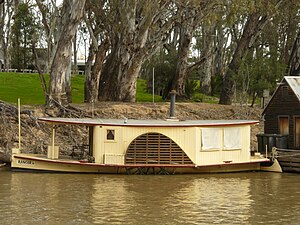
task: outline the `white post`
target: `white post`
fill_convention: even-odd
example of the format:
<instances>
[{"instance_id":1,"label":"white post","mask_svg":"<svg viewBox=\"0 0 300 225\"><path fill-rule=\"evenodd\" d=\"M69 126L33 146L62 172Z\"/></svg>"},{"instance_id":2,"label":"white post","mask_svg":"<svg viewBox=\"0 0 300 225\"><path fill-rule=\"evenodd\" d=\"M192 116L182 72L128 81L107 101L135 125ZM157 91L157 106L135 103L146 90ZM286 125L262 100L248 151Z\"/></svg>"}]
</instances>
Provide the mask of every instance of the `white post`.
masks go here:
<instances>
[{"instance_id":1,"label":"white post","mask_svg":"<svg viewBox=\"0 0 300 225\"><path fill-rule=\"evenodd\" d=\"M18 136L19 134L19 151L21 148L21 125L20 110L20 98L18 98L18 127L19 131Z\"/></svg>"},{"instance_id":2,"label":"white post","mask_svg":"<svg viewBox=\"0 0 300 225\"><path fill-rule=\"evenodd\" d=\"M52 154L51 159L55 159L55 149L54 151L55 145L55 125L53 125L52 128L52 147L51 152Z\"/></svg>"}]
</instances>

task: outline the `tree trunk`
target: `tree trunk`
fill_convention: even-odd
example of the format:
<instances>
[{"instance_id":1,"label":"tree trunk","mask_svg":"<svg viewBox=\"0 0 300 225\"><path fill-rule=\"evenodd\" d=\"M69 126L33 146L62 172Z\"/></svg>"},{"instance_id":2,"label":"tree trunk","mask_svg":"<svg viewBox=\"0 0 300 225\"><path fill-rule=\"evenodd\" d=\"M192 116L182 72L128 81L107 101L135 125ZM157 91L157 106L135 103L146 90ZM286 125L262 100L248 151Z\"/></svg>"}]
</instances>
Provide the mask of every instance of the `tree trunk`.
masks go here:
<instances>
[{"instance_id":1,"label":"tree trunk","mask_svg":"<svg viewBox=\"0 0 300 225\"><path fill-rule=\"evenodd\" d=\"M99 100L108 101L120 101L135 102L136 84L141 67L145 60L149 58L166 42L175 21L178 16L174 10L170 10L170 1L147 1L146 5L144 1L130 0L124 0L117 4L111 4L112 11L108 18L113 15L113 19L106 24L108 34L111 44L111 53L107 58L101 74L99 89ZM166 11L169 17L166 20Z\"/></svg>"},{"instance_id":2,"label":"tree trunk","mask_svg":"<svg viewBox=\"0 0 300 225\"><path fill-rule=\"evenodd\" d=\"M177 63L176 68L176 72L175 76L172 81L171 89L177 91L177 98L181 98L184 99L188 98L190 93L186 93L186 84L188 77L190 71L191 73L192 68L196 68L196 65L199 66L205 61L203 57L200 61L195 63L195 65L191 66L188 65L188 61L191 43L192 43L192 39L195 31L200 22L203 18L207 9L208 11L210 7L210 3L204 4L197 4L193 1L188 5L178 5L179 9L179 15L181 16L179 28L180 28L180 35L178 51Z\"/></svg>"},{"instance_id":3,"label":"tree trunk","mask_svg":"<svg viewBox=\"0 0 300 225\"><path fill-rule=\"evenodd\" d=\"M42 87L44 95L44 99L46 103L48 99L48 91L47 87L46 80L43 73L45 73L42 70L38 60L38 58L36 50L35 43L32 43L32 49L33 57L35 62L35 66L38 72Z\"/></svg>"},{"instance_id":4,"label":"tree trunk","mask_svg":"<svg viewBox=\"0 0 300 225\"><path fill-rule=\"evenodd\" d=\"M71 55L71 57L69 59L69 63L66 69L66 75L65 79L66 83L65 84L66 90L66 94L67 102L70 103L72 102L72 95L71 91L72 91L71 87L71 83L72 67L72 44L71 47L69 49L69 55Z\"/></svg>"},{"instance_id":5,"label":"tree trunk","mask_svg":"<svg viewBox=\"0 0 300 225\"><path fill-rule=\"evenodd\" d=\"M85 85L86 85L85 89L86 91L85 92L86 96L85 97L85 101L90 103L94 102L94 103L98 101L98 94L100 77L102 70L105 57L107 49L109 46L109 42L106 38L98 48L96 55L94 66L90 76L86 76Z\"/></svg>"},{"instance_id":6,"label":"tree trunk","mask_svg":"<svg viewBox=\"0 0 300 225\"><path fill-rule=\"evenodd\" d=\"M94 54L95 56L95 50L93 46L91 45L90 44L89 50L89 54L87 58L87 60L85 64L85 70L84 75L85 73L84 88L84 102L89 102L88 99L90 99L90 92L89 87L90 89L90 84L89 84L92 78L91 79L92 74L91 72L93 64Z\"/></svg>"},{"instance_id":7,"label":"tree trunk","mask_svg":"<svg viewBox=\"0 0 300 225\"><path fill-rule=\"evenodd\" d=\"M214 28L216 27L209 25L204 25L203 28L204 38L203 45L204 47L203 54L206 58L206 59L203 65L203 73L204 73L200 78L201 91L202 93L207 95L211 95L212 90L211 86L211 82L213 73L213 67L214 69L213 62L214 54L212 54L214 46L214 40L213 36Z\"/></svg>"},{"instance_id":8,"label":"tree trunk","mask_svg":"<svg viewBox=\"0 0 300 225\"><path fill-rule=\"evenodd\" d=\"M290 76L300 76L300 31L299 31L297 36L294 42L294 43L290 57L288 65L288 73L286 73Z\"/></svg>"},{"instance_id":9,"label":"tree trunk","mask_svg":"<svg viewBox=\"0 0 300 225\"><path fill-rule=\"evenodd\" d=\"M7 70L10 68L10 52L8 51L8 47L11 41L11 20L14 12L15 11L11 10L13 2L11 1L7 1L7 2L0 5L0 17L1 19L0 24L0 28L1 32L0 33L0 44L2 48L3 52L3 68Z\"/></svg>"},{"instance_id":10,"label":"tree trunk","mask_svg":"<svg viewBox=\"0 0 300 225\"><path fill-rule=\"evenodd\" d=\"M188 59L191 42L193 33L193 28L190 26L186 26L188 27L182 28L182 32L180 38L180 42L178 52L177 63L176 70L176 74L173 80L171 89L176 91L177 93L178 98L183 98L183 99L187 98L187 96L185 92L185 87L186 81L188 74L187 75L188 67Z\"/></svg>"},{"instance_id":11,"label":"tree trunk","mask_svg":"<svg viewBox=\"0 0 300 225\"><path fill-rule=\"evenodd\" d=\"M54 9L54 10L51 14L50 18L49 19L48 11L50 11L49 6L41 0L35 0L40 11L41 15L41 21L43 25L43 28L45 32L47 40L47 54L42 60L45 62L45 66L44 70L46 73L50 73L51 66L54 58L60 33L61 33L61 28L62 24L61 23L60 25L58 20L61 16L61 15L58 8L55 4L51 5Z\"/></svg>"},{"instance_id":12,"label":"tree trunk","mask_svg":"<svg viewBox=\"0 0 300 225\"><path fill-rule=\"evenodd\" d=\"M227 105L231 105L233 100L234 92L234 78L238 71L240 67L241 63L249 48L251 48L256 38L260 31L267 21L267 16L261 16L259 12L254 12L256 13L251 14L248 19L246 23L241 37L237 44L234 54L223 79L223 85L221 94L219 104Z\"/></svg>"},{"instance_id":13,"label":"tree trunk","mask_svg":"<svg viewBox=\"0 0 300 225\"><path fill-rule=\"evenodd\" d=\"M67 98L68 94L70 91L70 65L72 54L72 41L74 37L77 30L78 25L82 16L85 3L85 0L74 0L72 5L69 5L69 1L65 0L62 13L64 16L62 18L66 20L62 22L63 25L57 47L51 67L50 78L49 97L48 106L55 106L55 104L64 105L68 104L70 99Z\"/></svg>"},{"instance_id":14,"label":"tree trunk","mask_svg":"<svg viewBox=\"0 0 300 225\"><path fill-rule=\"evenodd\" d=\"M99 101L114 101L135 102L136 86L136 81L143 62L144 62L143 56L137 57L135 56L129 57L125 54L118 54L121 50L119 44L113 51L108 58L103 70L100 80L99 91Z\"/></svg>"},{"instance_id":15,"label":"tree trunk","mask_svg":"<svg viewBox=\"0 0 300 225\"><path fill-rule=\"evenodd\" d=\"M77 35L75 32L75 35L73 43L73 57L74 61L73 68L70 69L73 69L74 73L74 74L78 74L77 58Z\"/></svg>"},{"instance_id":16,"label":"tree trunk","mask_svg":"<svg viewBox=\"0 0 300 225\"><path fill-rule=\"evenodd\" d=\"M190 48L195 28L200 19L196 17L199 9L186 7L181 11L182 15L180 27L180 35L178 51L177 59L176 72L175 76L172 82L171 89L177 91L177 98L185 99L189 96L187 96L185 87L188 76L188 61Z\"/></svg>"},{"instance_id":17,"label":"tree trunk","mask_svg":"<svg viewBox=\"0 0 300 225\"><path fill-rule=\"evenodd\" d=\"M216 25L216 42L215 47L216 49L214 55L215 53L214 61L215 67L214 65L215 74L218 76L223 76L225 69L225 62L226 60L224 58L226 45L228 40L228 36L230 35L225 36L224 33L225 32L223 29L222 24L218 23Z\"/></svg>"}]
</instances>

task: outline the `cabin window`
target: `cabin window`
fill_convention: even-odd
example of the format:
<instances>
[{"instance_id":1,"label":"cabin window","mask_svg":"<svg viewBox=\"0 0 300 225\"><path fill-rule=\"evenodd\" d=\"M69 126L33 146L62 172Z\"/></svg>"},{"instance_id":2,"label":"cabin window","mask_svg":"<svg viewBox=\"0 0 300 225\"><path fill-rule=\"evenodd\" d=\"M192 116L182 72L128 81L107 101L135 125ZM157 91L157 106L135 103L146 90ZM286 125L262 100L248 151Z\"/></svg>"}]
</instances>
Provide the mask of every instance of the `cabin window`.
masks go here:
<instances>
[{"instance_id":1,"label":"cabin window","mask_svg":"<svg viewBox=\"0 0 300 225\"><path fill-rule=\"evenodd\" d=\"M289 117L287 116L279 116L279 133L283 135L288 135L289 133Z\"/></svg>"},{"instance_id":2,"label":"cabin window","mask_svg":"<svg viewBox=\"0 0 300 225\"><path fill-rule=\"evenodd\" d=\"M217 150L221 149L222 145L222 129L216 128L203 128L202 131L202 149L205 150Z\"/></svg>"},{"instance_id":3,"label":"cabin window","mask_svg":"<svg viewBox=\"0 0 300 225\"><path fill-rule=\"evenodd\" d=\"M227 127L229 128L224 128L224 148L225 150L236 149L241 149L241 129L236 127Z\"/></svg>"},{"instance_id":4,"label":"cabin window","mask_svg":"<svg viewBox=\"0 0 300 225\"><path fill-rule=\"evenodd\" d=\"M115 140L115 130L107 130L107 134L106 139L109 140Z\"/></svg>"}]
</instances>

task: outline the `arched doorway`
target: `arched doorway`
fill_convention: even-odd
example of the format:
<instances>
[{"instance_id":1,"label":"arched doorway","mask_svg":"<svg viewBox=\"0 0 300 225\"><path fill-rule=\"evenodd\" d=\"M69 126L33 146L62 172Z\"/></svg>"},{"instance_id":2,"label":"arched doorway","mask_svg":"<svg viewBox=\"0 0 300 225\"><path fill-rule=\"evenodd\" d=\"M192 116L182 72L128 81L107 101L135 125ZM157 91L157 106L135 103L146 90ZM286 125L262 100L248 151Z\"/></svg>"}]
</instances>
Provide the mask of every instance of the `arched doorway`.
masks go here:
<instances>
[{"instance_id":1,"label":"arched doorway","mask_svg":"<svg viewBox=\"0 0 300 225\"><path fill-rule=\"evenodd\" d=\"M163 134L157 133L146 133L139 136L131 142L126 152L125 159L125 164L193 164L193 163L183 150L171 139Z\"/></svg>"}]
</instances>

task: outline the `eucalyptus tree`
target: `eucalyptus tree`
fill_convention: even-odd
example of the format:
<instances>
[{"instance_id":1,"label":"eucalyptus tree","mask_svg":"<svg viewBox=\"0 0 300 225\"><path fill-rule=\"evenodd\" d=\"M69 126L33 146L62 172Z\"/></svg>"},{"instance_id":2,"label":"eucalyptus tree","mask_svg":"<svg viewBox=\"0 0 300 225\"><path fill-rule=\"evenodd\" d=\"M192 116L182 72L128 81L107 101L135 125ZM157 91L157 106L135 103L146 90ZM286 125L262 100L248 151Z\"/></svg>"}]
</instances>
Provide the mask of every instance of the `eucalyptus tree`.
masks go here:
<instances>
[{"instance_id":1,"label":"eucalyptus tree","mask_svg":"<svg viewBox=\"0 0 300 225\"><path fill-rule=\"evenodd\" d=\"M272 20L263 28L252 49L248 53L246 57L243 61L238 73L241 77L246 74L248 74L249 86L247 94L252 96L252 101L251 105L253 105L257 97L263 97L263 91L267 89L272 93L277 86L277 82L285 75L297 75L297 59L299 59L299 51L297 54L297 32L299 32L300 26L299 22L300 20L300 1L290 0L282 3L276 14L272 16ZM294 66L289 64L289 59L296 63ZM242 85L236 86L237 91L240 91ZM295 68L290 71L286 68ZM293 47L293 43L295 40L294 49Z\"/></svg>"},{"instance_id":2,"label":"eucalyptus tree","mask_svg":"<svg viewBox=\"0 0 300 225\"><path fill-rule=\"evenodd\" d=\"M293 47L291 53L288 65L288 75L293 76L300 76L300 28L297 35L297 36L295 39Z\"/></svg>"},{"instance_id":3,"label":"eucalyptus tree","mask_svg":"<svg viewBox=\"0 0 300 225\"><path fill-rule=\"evenodd\" d=\"M284 3L284 6L280 12L279 19L275 22L277 22L278 37L279 37L277 42L278 48L280 52L280 60L287 65L286 75L296 76L300 76L300 2L296 0L289 0Z\"/></svg>"},{"instance_id":4,"label":"eucalyptus tree","mask_svg":"<svg viewBox=\"0 0 300 225\"><path fill-rule=\"evenodd\" d=\"M10 54L9 49L11 37L12 21L15 10L14 4L14 0L5 0L7 1L2 0L0 3L0 45L3 52L3 61L4 59L3 65L5 69L9 69L10 65Z\"/></svg>"},{"instance_id":5,"label":"eucalyptus tree","mask_svg":"<svg viewBox=\"0 0 300 225\"><path fill-rule=\"evenodd\" d=\"M292 52L292 46L298 31L299 31L299 13L300 5L299 1L289 0L290 1L276 2L280 5L275 4L271 4L267 7L266 11L269 17L268 26L264 26L257 35L252 45L245 52L240 60L240 64L233 77L233 91L235 94L236 101L246 103L248 96L252 96L252 100L251 105L253 105L257 97L262 97L264 89L268 89L271 93L276 88L278 79L280 81L285 74L291 74L285 71L288 64L289 58ZM236 44L241 37L238 27L234 26L235 29L230 30ZM229 45L233 49L237 49L235 44ZM235 16L236 14L231 14Z\"/></svg>"},{"instance_id":6,"label":"eucalyptus tree","mask_svg":"<svg viewBox=\"0 0 300 225\"><path fill-rule=\"evenodd\" d=\"M99 86L100 78L107 52L110 46L110 42L104 25L106 21L105 18L106 1L88 0L86 4L86 8L84 18L84 23L81 28L82 28L82 33L84 36L88 32L90 39L89 55L86 62L85 71L84 97L84 101L87 102L94 103L98 101Z\"/></svg>"},{"instance_id":7,"label":"eucalyptus tree","mask_svg":"<svg viewBox=\"0 0 300 225\"><path fill-rule=\"evenodd\" d=\"M204 52L202 48L202 54L200 58L192 63L189 61L191 49L192 42L195 32L201 25L201 23L203 28L204 20L209 21L208 24L210 23L209 30L205 30L205 36L207 37L211 36L214 31L214 27L212 26L214 15L218 12L219 5L217 0L193 0L189 1L178 1L177 4L180 17L177 23L179 28L178 53L177 58L176 73L172 81L171 89L175 89L179 98L187 98L185 87L189 74L194 70L198 68L206 61L208 66L212 66L211 62L212 48L211 42L209 42L209 38L205 40L207 41Z\"/></svg>"},{"instance_id":8,"label":"eucalyptus tree","mask_svg":"<svg viewBox=\"0 0 300 225\"><path fill-rule=\"evenodd\" d=\"M274 36L273 42L277 48L280 54L279 60L287 65L288 65L290 58L293 46L300 28L300 1L296 0L288 0L283 2L278 13L272 22L272 26L273 30L270 33Z\"/></svg>"},{"instance_id":9,"label":"eucalyptus tree","mask_svg":"<svg viewBox=\"0 0 300 225\"><path fill-rule=\"evenodd\" d=\"M99 100L125 101L130 102L135 101L136 87L136 83L142 64L162 46L168 38L177 18L178 18L176 5L171 0L157 1L147 0L126 0L122 1L114 0L109 0L104 9L104 14L105 26L110 43L110 50L102 70L99 87Z\"/></svg>"},{"instance_id":10,"label":"eucalyptus tree","mask_svg":"<svg viewBox=\"0 0 300 225\"><path fill-rule=\"evenodd\" d=\"M202 36L200 40L199 36L197 39L201 42L201 57L205 57L207 59L203 63L199 69L201 70L199 79L200 81L200 87L201 93L208 95L212 95L212 78L217 70L217 66L221 66L222 63L216 64L218 55L220 60L224 51L219 51L217 55L217 50L223 49L222 41L225 39L223 37L218 39L215 37L220 37L224 34L222 29L222 33L217 33L217 23L211 22L203 21L200 28L201 30L200 35Z\"/></svg>"},{"instance_id":11,"label":"eucalyptus tree","mask_svg":"<svg viewBox=\"0 0 300 225\"><path fill-rule=\"evenodd\" d=\"M234 78L238 72L242 62L242 60L247 54L248 50L252 48L255 42L257 37L260 33L263 28L272 17L277 12L278 8L283 1L282 0L276 1L267 1L269 2L261 1L257 1L255 2L246 0L245 2L247 7L248 13L246 21L241 35L238 39L236 47L233 55L231 60L228 65L228 68L224 76L222 90L219 102L219 104L229 105L232 104L234 93ZM241 4L241 1L238 1L238 4Z\"/></svg>"},{"instance_id":12,"label":"eucalyptus tree","mask_svg":"<svg viewBox=\"0 0 300 225\"><path fill-rule=\"evenodd\" d=\"M64 0L60 8L57 7L54 1L52 5L54 9L54 15L59 15L59 20L57 20L51 21L51 15L49 12L49 8L40 0L36 0L42 16L42 20L47 36L48 43L50 47L49 51L50 71L50 79L47 100L47 105L51 107L54 106L65 105L71 102L71 80L70 82L71 73L72 42L76 33L84 12L85 0Z\"/></svg>"},{"instance_id":13,"label":"eucalyptus tree","mask_svg":"<svg viewBox=\"0 0 300 225\"><path fill-rule=\"evenodd\" d=\"M58 7L56 1L52 1L47 4L47 3L42 0L35 0L41 16L41 22L43 26L43 29L45 36L46 47L47 51L45 63L46 65L46 69L45 67L46 72L49 72L53 60L54 54L55 53L58 41L60 29L57 29L59 23L60 13L60 7Z\"/></svg>"}]
</instances>

